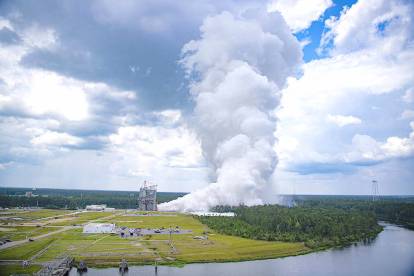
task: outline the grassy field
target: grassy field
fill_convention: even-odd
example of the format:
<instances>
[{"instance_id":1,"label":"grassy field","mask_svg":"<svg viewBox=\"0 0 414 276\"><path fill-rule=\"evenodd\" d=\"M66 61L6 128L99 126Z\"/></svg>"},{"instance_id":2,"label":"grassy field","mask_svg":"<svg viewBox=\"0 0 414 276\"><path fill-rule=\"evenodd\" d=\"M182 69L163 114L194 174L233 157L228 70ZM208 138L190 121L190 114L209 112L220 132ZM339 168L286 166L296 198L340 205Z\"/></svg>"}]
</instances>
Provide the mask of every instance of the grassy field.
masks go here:
<instances>
[{"instance_id":1,"label":"grassy field","mask_svg":"<svg viewBox=\"0 0 414 276\"><path fill-rule=\"evenodd\" d=\"M35 272L39 271L41 267L42 266L36 265L30 265L29 267L25 268L19 265L2 265L0 268L0 276L8 276L13 274L14 275L31 275Z\"/></svg>"},{"instance_id":2,"label":"grassy field","mask_svg":"<svg viewBox=\"0 0 414 276\"><path fill-rule=\"evenodd\" d=\"M36 255L35 262L40 263L51 260L64 253L72 255L76 261L85 260L89 266L110 266L117 265L122 258L126 258L131 264L153 263L157 259L159 263L172 264L182 264L196 262L220 262L272 258L303 254L311 251L302 243L270 242L264 241L250 240L237 237L221 235L210 230L190 215L171 213L158 213L158 216L132 216L121 211L113 213L95 212L90 212L69 216L70 220L52 219L49 223L56 229L65 225L82 224L90 221L114 223L118 226L145 228L177 227L193 231L189 234L178 234L172 235L172 247L169 242L169 235L152 235L136 238L122 238L114 234L83 234L81 228L72 229L31 242L26 243L16 247L0 250L0 260L24 260L29 259ZM27 230L24 226L9 226L15 228L16 233L22 234ZM194 236L202 235L208 232L208 239L204 240L194 239ZM0 225L3 229L10 227ZM49 217L46 210L45 217Z\"/></svg>"},{"instance_id":3,"label":"grassy field","mask_svg":"<svg viewBox=\"0 0 414 276\"><path fill-rule=\"evenodd\" d=\"M50 222L50 225L55 226L80 225L91 221L95 221L95 219L97 223L99 221L97 220L114 215L114 213L108 212L86 212L77 214L71 215L69 215L62 217Z\"/></svg>"},{"instance_id":4,"label":"grassy field","mask_svg":"<svg viewBox=\"0 0 414 276\"><path fill-rule=\"evenodd\" d=\"M35 236L37 236L51 232L56 230L56 228L50 227L46 227L26 226L0 226L0 239L9 239L13 241L21 240Z\"/></svg>"}]
</instances>

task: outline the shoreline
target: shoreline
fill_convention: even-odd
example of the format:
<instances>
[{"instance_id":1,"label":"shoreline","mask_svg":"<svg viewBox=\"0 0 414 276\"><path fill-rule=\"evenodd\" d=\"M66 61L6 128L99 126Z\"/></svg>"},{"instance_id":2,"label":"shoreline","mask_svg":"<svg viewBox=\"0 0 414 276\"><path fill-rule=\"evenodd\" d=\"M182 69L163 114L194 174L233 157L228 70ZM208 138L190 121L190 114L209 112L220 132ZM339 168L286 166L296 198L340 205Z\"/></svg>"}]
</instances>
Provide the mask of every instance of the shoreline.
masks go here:
<instances>
[{"instance_id":1,"label":"shoreline","mask_svg":"<svg viewBox=\"0 0 414 276\"><path fill-rule=\"evenodd\" d=\"M251 257L242 258L238 259L230 259L191 261L180 261L180 260L168 262L161 261L156 264L160 266L183 267L190 264L213 264L243 262L257 261L264 260L280 259L284 258L300 256L335 249L343 249L349 247L353 245L363 245L363 240L359 240L361 241L351 242L346 244L333 246L320 247L313 249L306 246L307 250L299 251L295 253L278 256ZM95 269L118 268L120 262L97 263L91 262L89 264L87 258L86 261L88 263L88 267ZM154 261L135 262L128 262L128 266L153 266ZM383 228L372 239L376 239L380 233L384 231L385 227L381 227ZM386 223L384 226L388 225L402 227L395 224ZM402 228L409 230L413 230L403 227ZM382 224L379 225L383 226Z\"/></svg>"}]
</instances>

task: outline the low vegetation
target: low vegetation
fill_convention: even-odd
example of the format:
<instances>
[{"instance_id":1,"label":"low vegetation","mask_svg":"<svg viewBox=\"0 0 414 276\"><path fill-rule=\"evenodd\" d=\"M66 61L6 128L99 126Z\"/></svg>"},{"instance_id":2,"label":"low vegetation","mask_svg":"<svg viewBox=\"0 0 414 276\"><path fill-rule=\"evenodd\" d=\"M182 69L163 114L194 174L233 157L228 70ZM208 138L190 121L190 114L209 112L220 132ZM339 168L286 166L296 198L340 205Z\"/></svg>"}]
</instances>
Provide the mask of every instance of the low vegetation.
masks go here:
<instances>
[{"instance_id":1,"label":"low vegetation","mask_svg":"<svg viewBox=\"0 0 414 276\"><path fill-rule=\"evenodd\" d=\"M39 265L31 265L27 267L23 267L20 265L2 265L0 268L0 276L20 275L31 275L36 272L40 270L41 266Z\"/></svg>"}]
</instances>

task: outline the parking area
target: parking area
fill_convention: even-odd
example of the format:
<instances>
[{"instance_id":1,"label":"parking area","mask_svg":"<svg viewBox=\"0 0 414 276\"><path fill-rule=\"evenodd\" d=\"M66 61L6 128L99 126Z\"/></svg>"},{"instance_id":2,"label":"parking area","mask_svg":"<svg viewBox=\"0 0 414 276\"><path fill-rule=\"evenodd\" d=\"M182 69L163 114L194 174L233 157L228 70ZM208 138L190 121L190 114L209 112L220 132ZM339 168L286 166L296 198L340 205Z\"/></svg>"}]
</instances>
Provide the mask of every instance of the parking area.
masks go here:
<instances>
[{"instance_id":1,"label":"parking area","mask_svg":"<svg viewBox=\"0 0 414 276\"><path fill-rule=\"evenodd\" d=\"M119 236L123 238L132 237L136 237L148 235L167 234L191 234L192 232L191 230L183 229L178 228L180 227L170 228L163 228L163 227L158 229L144 228L135 228L123 227L119 227L115 229L115 231Z\"/></svg>"}]
</instances>

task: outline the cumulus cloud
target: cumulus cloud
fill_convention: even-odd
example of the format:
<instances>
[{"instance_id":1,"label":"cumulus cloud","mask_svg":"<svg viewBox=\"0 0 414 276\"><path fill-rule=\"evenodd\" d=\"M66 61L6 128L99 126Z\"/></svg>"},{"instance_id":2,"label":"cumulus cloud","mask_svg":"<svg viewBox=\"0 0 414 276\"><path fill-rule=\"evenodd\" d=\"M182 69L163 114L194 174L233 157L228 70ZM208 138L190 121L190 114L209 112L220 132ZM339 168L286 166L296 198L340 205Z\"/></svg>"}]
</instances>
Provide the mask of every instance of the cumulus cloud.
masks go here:
<instances>
[{"instance_id":1,"label":"cumulus cloud","mask_svg":"<svg viewBox=\"0 0 414 276\"><path fill-rule=\"evenodd\" d=\"M273 149L276 120L272 112L279 102L279 89L284 85L286 77L294 72L301 58L300 45L290 33L279 14L269 14L261 10L249 10L237 17L230 13L226 12L205 19L200 29L201 39L187 43L183 48L184 57L181 61L188 74L196 77L190 88L196 105L194 111L195 129L202 144L203 153L212 170L212 183L183 197L159 206L161 210L205 210L215 205L224 204L236 205L242 203L250 205L263 203L270 186L270 178L277 162L277 157Z\"/></svg>"},{"instance_id":2,"label":"cumulus cloud","mask_svg":"<svg viewBox=\"0 0 414 276\"><path fill-rule=\"evenodd\" d=\"M315 1L299 0L277 0L269 4L268 11L279 11L282 15L286 21L288 25L293 32L299 32L308 28L309 28L312 22L317 20L324 14L325 10L332 6L333 4L331 0L319 0Z\"/></svg>"},{"instance_id":3,"label":"cumulus cloud","mask_svg":"<svg viewBox=\"0 0 414 276\"><path fill-rule=\"evenodd\" d=\"M182 114L180 110L179 110L167 109L169 110L165 110L153 113L163 122L163 123L168 125L173 124L179 123L182 119Z\"/></svg>"},{"instance_id":4,"label":"cumulus cloud","mask_svg":"<svg viewBox=\"0 0 414 276\"><path fill-rule=\"evenodd\" d=\"M75 146L81 144L84 140L80 138L66 133L62 133L51 131L47 131L33 138L32 138L30 142L34 145L37 146Z\"/></svg>"},{"instance_id":5,"label":"cumulus cloud","mask_svg":"<svg viewBox=\"0 0 414 276\"><path fill-rule=\"evenodd\" d=\"M410 123L411 131L408 136L404 138L393 136L387 138L385 142L379 142L373 138L367 135L362 135L358 134L353 137L352 142L352 151L346 155L346 159L351 162L369 160L377 161L381 161L386 160L392 158L399 158L413 156L414 154L414 121Z\"/></svg>"},{"instance_id":6,"label":"cumulus cloud","mask_svg":"<svg viewBox=\"0 0 414 276\"><path fill-rule=\"evenodd\" d=\"M333 123L339 126L340 127L347 126L345 125L359 124L362 122L361 119L358 118L353 116L335 115L328 114L327 119L328 121Z\"/></svg>"},{"instance_id":7,"label":"cumulus cloud","mask_svg":"<svg viewBox=\"0 0 414 276\"><path fill-rule=\"evenodd\" d=\"M182 115L177 111L166 111L164 115L170 116L173 113L177 113L168 119L162 117L158 123L154 123L150 125L132 125L121 127L113 134L109 135L109 142L104 154L112 157L115 161L111 163L109 170L111 175L116 176L125 177L135 181L135 185L144 180L148 179L156 183L164 190L174 191L174 189L179 189L179 191L201 186L205 183L206 171L204 160L201 151L200 143L194 132L190 130L182 119L176 119ZM160 116L158 113L153 115Z\"/></svg>"},{"instance_id":8,"label":"cumulus cloud","mask_svg":"<svg viewBox=\"0 0 414 276\"><path fill-rule=\"evenodd\" d=\"M164 190L189 190L191 186L202 185L205 181L205 166L201 153L199 142L188 128L180 110L172 109L153 111L139 110L139 96L137 90L124 90L103 81L90 81L69 76L60 72L37 67L27 63L27 57L37 51L47 51L53 53L61 50L61 34L53 28L36 24L17 24L11 19L1 19L0 24L15 33L21 39L15 43L8 43L0 48L0 158L2 183L36 183L42 186L46 185L73 185L101 188L105 185L124 184L125 186L106 186L107 188L126 189L136 189L137 185L146 178L155 181ZM73 170L79 170L79 177L75 177L77 182L73 184ZM175 184L170 187L172 178ZM84 159L93 161L84 163ZM20 169L26 170L23 174Z\"/></svg>"},{"instance_id":9,"label":"cumulus cloud","mask_svg":"<svg viewBox=\"0 0 414 276\"><path fill-rule=\"evenodd\" d=\"M60 42L58 34L51 28L38 25L20 26L7 19L2 19L0 23L16 33L20 39L18 43L3 45L0 49L0 126L2 135L0 151L4 162L28 163L39 162L45 155L50 156L62 153L61 147L83 148L95 148L100 144L104 144L104 138L99 136L104 132L103 127L94 128L104 120L116 126L117 116L123 116L124 110L133 111L133 106L129 103L136 99L136 93L132 91L124 91L100 82L89 82L69 77L52 71L36 68L27 68L20 62L34 50L43 49L54 50Z\"/></svg>"},{"instance_id":10,"label":"cumulus cloud","mask_svg":"<svg viewBox=\"0 0 414 276\"><path fill-rule=\"evenodd\" d=\"M334 53L347 53L364 48L374 47L379 48L384 52L390 53L398 51L405 48L412 39L414 32L412 18L414 12L413 5L406 1L366 0L356 2L351 8L344 9L339 17L332 17L324 22L328 30L324 35L322 39L322 46L326 46L331 40L335 46Z\"/></svg>"},{"instance_id":11,"label":"cumulus cloud","mask_svg":"<svg viewBox=\"0 0 414 276\"><path fill-rule=\"evenodd\" d=\"M277 130L278 144L275 148L280 158L279 169L301 173L313 171L320 172L317 167L330 167L324 172L346 171L353 166L358 167L359 162L371 160L371 164L408 156L410 152L410 138L403 138L404 132L396 133L397 129L406 129L406 122L398 119L401 113L408 115L406 104L410 99L410 88L414 82L414 52L411 46L413 41L412 22L412 3L404 1L366 1L362 0L343 11L340 17L328 20L326 24L328 31L322 41L323 47L330 51L330 56L317 60L310 61L302 66L302 76L294 78L289 78L287 88L283 90L281 108L276 112L280 122ZM348 158L354 147L361 148L366 147L372 149L354 154L354 158ZM332 123L342 126L353 124L353 128L349 127L335 128ZM377 142L384 137L391 137L385 142ZM403 93L403 100L395 101ZM352 116L337 115L335 114L356 114ZM333 43L328 46L326 38Z\"/></svg>"},{"instance_id":12,"label":"cumulus cloud","mask_svg":"<svg viewBox=\"0 0 414 276\"><path fill-rule=\"evenodd\" d=\"M149 126L136 125L118 128L118 132L109 136L111 150L119 153L125 159L129 159L136 167L136 174L142 173L142 176L151 177L151 168L156 166L157 162L164 166L177 167L190 167L199 166L202 160L201 151L197 140L194 134L189 131L184 125L178 127L172 128L161 126Z\"/></svg>"}]
</instances>

